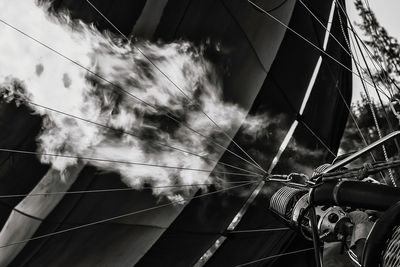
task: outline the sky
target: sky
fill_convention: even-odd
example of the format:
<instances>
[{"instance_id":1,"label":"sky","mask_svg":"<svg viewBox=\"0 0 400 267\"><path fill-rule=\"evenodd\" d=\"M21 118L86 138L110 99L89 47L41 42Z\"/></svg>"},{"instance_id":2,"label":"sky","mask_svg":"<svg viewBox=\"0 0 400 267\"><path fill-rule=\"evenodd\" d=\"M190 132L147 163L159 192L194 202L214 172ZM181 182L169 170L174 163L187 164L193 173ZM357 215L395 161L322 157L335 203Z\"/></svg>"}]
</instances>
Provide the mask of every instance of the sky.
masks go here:
<instances>
[{"instance_id":1,"label":"sky","mask_svg":"<svg viewBox=\"0 0 400 267\"><path fill-rule=\"evenodd\" d=\"M380 24L385 27L389 34L390 35L400 40L400 21L398 17L400 8L400 0L369 0L370 6ZM353 75L353 97L352 99L353 103L361 99L360 94L363 90L360 80L357 76ZM356 10L355 11L353 0L346 0L347 7L348 13L352 21L356 21L360 22L360 18ZM371 96L375 99L377 99L377 95L372 92L374 90L370 87ZM362 35L361 31L358 32ZM384 101L389 99L383 99Z\"/></svg>"}]
</instances>

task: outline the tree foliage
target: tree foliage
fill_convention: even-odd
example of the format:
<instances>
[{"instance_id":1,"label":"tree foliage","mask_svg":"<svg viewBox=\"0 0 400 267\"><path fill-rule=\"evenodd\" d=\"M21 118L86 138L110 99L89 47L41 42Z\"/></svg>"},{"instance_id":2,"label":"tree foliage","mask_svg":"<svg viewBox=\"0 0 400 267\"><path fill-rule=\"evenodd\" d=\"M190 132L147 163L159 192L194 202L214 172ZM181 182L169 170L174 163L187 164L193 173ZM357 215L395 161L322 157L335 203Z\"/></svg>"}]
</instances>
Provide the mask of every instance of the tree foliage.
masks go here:
<instances>
[{"instance_id":1,"label":"tree foliage","mask_svg":"<svg viewBox=\"0 0 400 267\"><path fill-rule=\"evenodd\" d=\"M377 68L370 68L372 76L369 76L369 72L365 71L363 75L367 75L368 79L373 81L389 95L399 96L398 84L400 84L400 46L396 38L389 35L385 28L381 26L372 10L370 9L367 1L361 0L355 0L354 3L359 15L361 19L361 23L357 23L358 27L363 31L364 36L363 41L371 52L373 61L369 61L371 66L373 62ZM399 122L393 114L389 104L379 105L375 103L370 99L363 95L361 100L351 106L351 113L348 120L346 129L342 141L341 146L342 152L349 152L358 150L368 144L379 139L377 128L374 119L371 108L375 111L377 121L383 136L391 132L388 120L395 129L398 128ZM386 145L389 156L393 157L397 155L396 144L393 142ZM373 154L377 160L385 160L382 149L376 149ZM370 155L366 155L362 161L371 161ZM364 55L367 52L363 51ZM364 139L360 136L363 135Z\"/></svg>"},{"instance_id":2,"label":"tree foliage","mask_svg":"<svg viewBox=\"0 0 400 267\"><path fill-rule=\"evenodd\" d=\"M362 20L358 25L367 39L363 42L371 49L373 60L379 64L376 64L382 67L375 71L372 78L381 85L388 86L388 82L393 82L397 85L400 81L400 46L397 39L389 35L387 31L378 21L373 11L370 9L368 4L366 5L363 0L355 0L355 6Z\"/></svg>"}]
</instances>

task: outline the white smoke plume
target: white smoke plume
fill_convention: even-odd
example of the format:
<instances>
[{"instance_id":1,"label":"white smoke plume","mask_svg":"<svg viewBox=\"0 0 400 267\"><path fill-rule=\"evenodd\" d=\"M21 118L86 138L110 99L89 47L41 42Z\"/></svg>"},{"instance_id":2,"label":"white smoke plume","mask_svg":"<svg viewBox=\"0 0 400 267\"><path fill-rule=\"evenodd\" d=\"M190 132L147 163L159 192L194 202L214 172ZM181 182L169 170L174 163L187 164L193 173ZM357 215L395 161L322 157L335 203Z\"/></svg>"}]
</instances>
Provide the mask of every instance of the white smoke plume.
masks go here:
<instances>
[{"instance_id":1,"label":"white smoke plume","mask_svg":"<svg viewBox=\"0 0 400 267\"><path fill-rule=\"evenodd\" d=\"M40 152L123 161L211 170L216 163L158 145L164 143L216 160L224 151L182 125L176 123L161 114L166 110L177 115L187 125L208 137L219 137L218 141L228 143L215 126L202 112L208 114L223 130L232 135L238 130L247 113L236 105L223 103L221 85L212 65L203 57L201 48L196 48L186 41L167 44L156 44L147 42L133 43L183 91L186 97L134 47L99 31L78 21L71 21L65 14L55 17L47 12L47 7L39 6L32 0L0 0L0 18L80 64L83 68L66 59L4 24L0 24L0 92L6 98L21 98L35 103L134 134L140 137L118 133L32 105L30 107L44 117L43 130L37 138ZM191 184L216 182L216 177L203 172L91 161L90 163L103 170L118 172L127 185L138 188L145 183L156 185ZM61 171L77 163L77 159L45 156L41 156L40 160ZM172 196L170 190L160 189L154 193ZM149 104L145 104L122 92L120 88ZM261 122L253 117L251 124L257 125Z\"/></svg>"}]
</instances>

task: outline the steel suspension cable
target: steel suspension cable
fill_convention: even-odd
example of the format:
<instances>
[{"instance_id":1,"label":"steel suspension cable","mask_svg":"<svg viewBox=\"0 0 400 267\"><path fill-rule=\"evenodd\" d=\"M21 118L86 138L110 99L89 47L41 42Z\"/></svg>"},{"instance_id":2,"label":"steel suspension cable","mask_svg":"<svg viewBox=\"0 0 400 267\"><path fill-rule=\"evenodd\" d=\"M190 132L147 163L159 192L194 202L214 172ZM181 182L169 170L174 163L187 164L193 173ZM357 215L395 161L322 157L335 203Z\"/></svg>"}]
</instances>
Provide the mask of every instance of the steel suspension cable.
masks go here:
<instances>
[{"instance_id":1,"label":"steel suspension cable","mask_svg":"<svg viewBox=\"0 0 400 267\"><path fill-rule=\"evenodd\" d=\"M344 97L339 89L338 90L340 95L353 120L362 139L365 145L369 145L368 144L360 128L354 115L352 111L344 99ZM350 51L352 51L350 43L347 37L343 27L343 23L341 19L340 13L338 11L338 17L343 37ZM353 60L356 64L361 67L361 65L352 52L350 52L350 55ZM343 10L343 9L340 4L339 1L335 0L336 4ZM372 152L370 153L371 155L373 160L376 161L376 160ZM351 37L349 34L349 38L351 41ZM352 23L349 20L348 23ZM356 51L355 48L354 51ZM356 55L358 58L357 54Z\"/></svg>"},{"instance_id":2,"label":"steel suspension cable","mask_svg":"<svg viewBox=\"0 0 400 267\"><path fill-rule=\"evenodd\" d=\"M348 26L347 29L353 33L353 39L355 38L359 40L367 55L375 70L378 74L380 78L382 81L386 81L387 85L387 88L390 89L389 92L390 96L393 96L393 90L390 86L395 86L399 91L400 89L396 83L392 80L390 76L386 74L384 75L381 73L387 73L386 68L382 65L383 64L375 59L374 60L374 56L365 43L354 29ZM352 44L356 41L351 40ZM376 48L373 50L377 52Z\"/></svg>"},{"instance_id":3,"label":"steel suspension cable","mask_svg":"<svg viewBox=\"0 0 400 267\"><path fill-rule=\"evenodd\" d=\"M373 118L377 131L378 135L380 139L383 137L377 118L373 104L370 96L368 90L363 81L361 81L363 86L364 91L366 94L368 102ZM391 124L385 109L383 103L377 90L376 87L374 87L379 98L383 109L386 115L386 119L389 123L389 126L393 133L393 128ZM393 184L393 186L397 187L396 181L395 180L391 169L388 169L389 176L392 184ZM368 66L357 39L355 38L357 42L357 46L364 60L364 63L368 69L369 70ZM390 161L389 160L387 152L385 145L382 145L382 150L386 161ZM350 41L344 36L347 44L349 47L349 49L351 49L350 44L351 38ZM339 14L339 18L342 31L344 31L343 26L341 19L341 17ZM361 76L361 72L359 69L357 65L355 65L357 71ZM396 147L397 148L399 152L400 150L397 141L395 141ZM369 71L370 76L373 83L375 85L371 72ZM355 49L354 48L355 54L358 58L357 50ZM354 33L354 29L352 25L350 23L350 26L353 30L353 35ZM347 15L343 9L342 10L342 11L347 18Z\"/></svg>"},{"instance_id":4,"label":"steel suspension cable","mask_svg":"<svg viewBox=\"0 0 400 267\"><path fill-rule=\"evenodd\" d=\"M300 1L300 2L305 8L315 19L325 30L326 28L326 27L321 21L315 13L301 0ZM335 41L348 55L352 57L351 50L349 51L340 43L334 35L329 32L330 35ZM359 61L355 61L354 63L359 65L362 69L362 67ZM339 1L335 1L341 8ZM378 87L379 90L383 93L384 93L383 90ZM340 17L339 18L340 20ZM350 30L350 27L349 28ZM342 31L343 33L343 30Z\"/></svg>"},{"instance_id":5,"label":"steel suspension cable","mask_svg":"<svg viewBox=\"0 0 400 267\"><path fill-rule=\"evenodd\" d=\"M233 266L236 267L241 267L250 265L256 263L272 259L278 258L284 256L291 255L304 252L311 251L315 249L313 248L308 248L304 249L301 249L294 251L283 253L278 254L270 256L255 260L244 263L237 265Z\"/></svg>"},{"instance_id":6,"label":"steel suspension cable","mask_svg":"<svg viewBox=\"0 0 400 267\"><path fill-rule=\"evenodd\" d=\"M28 104L56 113L66 116L92 124L96 126L102 127L106 129L111 130L117 133L120 133L132 136L137 138L141 138L139 135L134 133L135 132L126 131L109 126L87 119L68 113L55 109L42 105L38 104L28 100L19 98L18 101L25 102ZM217 165L221 165L254 174L261 175L261 174L242 168L223 162L204 156L198 154L181 148L175 147L164 142L152 141L152 143L172 149L180 152L189 154L203 159L207 161L211 161L216 163Z\"/></svg>"},{"instance_id":7,"label":"steel suspension cable","mask_svg":"<svg viewBox=\"0 0 400 267\"><path fill-rule=\"evenodd\" d=\"M41 235L27 239L16 242L0 245L0 249L20 244L27 243L27 242L41 239L73 231L93 226L123 218L151 211L170 206L177 204L180 204L197 199L208 196L223 192L237 188L239 188L257 183L257 181L253 181L248 183L230 187L198 195L193 197L180 200L174 201L164 204L158 205L148 208L139 210L124 214L93 222L84 224L78 226L65 229Z\"/></svg>"},{"instance_id":8,"label":"steel suspension cable","mask_svg":"<svg viewBox=\"0 0 400 267\"><path fill-rule=\"evenodd\" d=\"M221 174L241 176L258 177L263 177L263 175L257 174L238 173L232 172L228 172L212 170L208 170L195 168L192 168L176 166L162 165L146 163L138 162L134 162L119 160L104 159L100 158L86 157L70 155L51 153L46 153L30 151L1 148L0 147L0 151L3 152L23 154L41 156L59 157L66 158L79 159L88 161L92 161L112 163L132 165L161 168L170 169L182 170L202 172L217 173Z\"/></svg>"},{"instance_id":9,"label":"steel suspension cable","mask_svg":"<svg viewBox=\"0 0 400 267\"><path fill-rule=\"evenodd\" d=\"M400 72L400 71L397 65L392 62L388 62L385 57L382 57L383 61L383 64L387 66L386 67L390 65L395 68L397 72ZM400 91L400 89L397 84L393 79L389 79L392 81L392 85L394 85L398 90L398 94ZM374 30L376 35L378 35L378 33L376 25L374 23L373 28ZM369 1L366 0L367 6L370 12L371 12L371 7L370 9ZM384 45L384 42L381 40L380 44ZM385 76L389 78L389 75ZM377 47L376 50L378 50Z\"/></svg>"},{"instance_id":10,"label":"steel suspension cable","mask_svg":"<svg viewBox=\"0 0 400 267\"><path fill-rule=\"evenodd\" d=\"M301 0L299 0L300 2L313 18L326 30L327 30L326 26L325 26L313 11ZM337 38L329 31L328 33L332 38L343 50L347 54L351 57L353 57L351 50L349 51L345 48ZM361 68L361 64L357 61L355 61L355 64L358 64ZM336 4L338 1L335 0Z\"/></svg>"},{"instance_id":11,"label":"steel suspension cable","mask_svg":"<svg viewBox=\"0 0 400 267\"><path fill-rule=\"evenodd\" d=\"M143 100L132 94L117 84L108 80L97 73L84 66L78 62L68 57L44 43L21 30L15 27L4 20L0 18L0 22L35 42L49 50L68 61L74 64L83 69L92 75L109 84L116 89L129 96L141 103L145 105L150 107L156 111L174 121L180 125L186 128L200 136L204 138L208 142L213 144L219 147L240 159L260 170L265 173L265 170L251 162L245 159L236 153L225 147L219 143L196 130L192 128L188 125L181 121L177 119L177 116L166 110L165 113L162 113L163 109L147 102Z\"/></svg>"},{"instance_id":12,"label":"steel suspension cable","mask_svg":"<svg viewBox=\"0 0 400 267\"><path fill-rule=\"evenodd\" d=\"M344 51L352 58L355 63L358 62L358 65L361 66L354 56L351 51L351 47L349 51L348 51L335 36L331 33L321 21L305 4L302 0L300 0L301 3L307 10L315 19L329 34L343 50ZM368 144L360 128L353 112L347 103L337 83L335 83L335 87L337 90L342 100L352 119L356 126L358 132L365 146L369 145ZM342 26L342 22L340 18L339 16L341 28L344 39L348 46L349 47L345 32ZM332 72L331 67L328 63L327 67L332 79L335 80L335 79ZM376 160L372 152L370 152L373 161L376 162ZM385 177L381 174L383 181Z\"/></svg>"},{"instance_id":13,"label":"steel suspension cable","mask_svg":"<svg viewBox=\"0 0 400 267\"><path fill-rule=\"evenodd\" d=\"M326 30L328 29L326 27L322 22L312 10L301 0L299 0L300 2L311 16ZM353 57L351 50L349 51L345 48L337 38L329 31L330 32L328 32L330 36L343 50L347 54L351 57ZM353 62L361 67L361 65L359 61L355 61ZM379 88L379 90L383 93L382 89ZM335 2L337 2L336 0ZM340 17L339 18L340 20ZM343 33L343 30L342 31Z\"/></svg>"},{"instance_id":14,"label":"steel suspension cable","mask_svg":"<svg viewBox=\"0 0 400 267\"><path fill-rule=\"evenodd\" d=\"M350 69L344 65L336 59L320 48L303 36L284 23L268 12L250 0L248 0L249 3L253 5L256 9L267 15L274 20L286 28L299 37L318 50L322 53L327 56L338 64L345 69L349 71L358 77L359 77L362 82L368 84L372 86L373 84L363 78L359 70L358 73L355 72ZM356 65L358 68L357 64L356 62Z\"/></svg>"},{"instance_id":15,"label":"steel suspension cable","mask_svg":"<svg viewBox=\"0 0 400 267\"><path fill-rule=\"evenodd\" d=\"M331 55L319 47L302 35L297 32L277 18L262 8L251 0L246 0L258 10L271 18L290 31L320 52L324 55L332 60L340 66L348 71L352 73L361 79L366 83L372 86L373 86L372 83L365 79L357 73L353 71L348 67L346 66Z\"/></svg>"},{"instance_id":16,"label":"steel suspension cable","mask_svg":"<svg viewBox=\"0 0 400 267\"><path fill-rule=\"evenodd\" d=\"M338 87L337 85L335 86L341 98L353 121L356 126L358 132L365 146L368 146L368 143L364 135L361 130L354 113L350 107L347 103L341 91ZM370 152L371 157L374 162L376 162L375 156L374 156L372 152ZM331 76L333 76L331 70L328 64L328 69L330 70Z\"/></svg>"},{"instance_id":17,"label":"steel suspension cable","mask_svg":"<svg viewBox=\"0 0 400 267\"><path fill-rule=\"evenodd\" d=\"M382 108L384 112L386 120L387 120L389 127L391 131L394 131L393 126L390 121L388 115L386 111L382 100L377 88L377 85L374 79L371 71L369 67L363 52L362 51L360 44L357 38L354 38L363 60L364 63L366 67L367 71L374 86L374 87ZM354 28L351 23L350 26L351 30L352 29L353 34L355 34L355 32ZM342 22L340 16L339 17L340 21L342 30L343 32ZM398 151L400 152L400 148L399 147L396 143ZM344 12L344 11L340 4L339 4L341 8L342 12ZM347 14L345 13L344 14L347 18ZM337 0L334 1L338 2Z\"/></svg>"},{"instance_id":18,"label":"steel suspension cable","mask_svg":"<svg viewBox=\"0 0 400 267\"><path fill-rule=\"evenodd\" d=\"M350 27L354 37L355 41L363 59L364 63L365 64L369 75L374 85L376 84L370 69L360 46L360 42L363 44L365 49L365 45L354 29L353 25L350 22ZM394 128L392 124L386 111L385 107L378 91L376 91L387 122L390 130L393 132ZM390 178L394 186L397 186L391 169L388 170ZM394 139L394 143L399 154L400 152L400 147L398 142L397 139ZM389 160L385 146L382 146L385 159L387 161ZM338 4L346 17L349 22L349 18L347 14L339 2ZM382 136L379 132L379 128L377 128L378 130L379 137L382 138L381 136ZM367 51L369 51L368 48ZM376 85L375 88L376 90Z\"/></svg>"},{"instance_id":19,"label":"steel suspension cable","mask_svg":"<svg viewBox=\"0 0 400 267\"><path fill-rule=\"evenodd\" d=\"M131 40L116 27L99 9L88 0L85 1L98 13L116 30L137 50L143 55L145 59L161 73L164 77L188 99L192 104L195 100L189 97L179 85L175 82L156 64L138 47L131 43ZM203 115L209 119L220 131L226 137L256 165L260 168L263 169L241 146L235 142L231 136L230 136L206 113L198 102L195 102L195 104L199 109ZM266 173L265 169L263 173Z\"/></svg>"},{"instance_id":20,"label":"steel suspension cable","mask_svg":"<svg viewBox=\"0 0 400 267\"><path fill-rule=\"evenodd\" d=\"M278 228L274 228L256 229L240 230L236 230L228 231L226 232L230 234L233 233L253 233L268 232L281 231L285 231L292 230L291 228L287 227L282 227Z\"/></svg>"},{"instance_id":21,"label":"steel suspension cable","mask_svg":"<svg viewBox=\"0 0 400 267\"><path fill-rule=\"evenodd\" d=\"M376 126L379 137L380 138L382 138L381 130L380 129L376 116L375 112L369 92L363 80L361 80L362 85L368 101L369 107L370 105L371 112L374 118L375 126ZM339 15L339 20L342 32L347 45L351 50L351 46L350 42L353 40L351 39L347 39L346 35L344 34L344 30L343 25L340 14ZM354 58L354 54L352 58L354 62L359 61L357 50L353 42L353 44L355 57ZM361 70L360 70L358 65L355 65L357 71L361 76ZM359 50L361 54L361 50L359 48ZM352 25L349 26L352 28ZM378 91L377 94L379 95ZM364 64L366 64L365 61Z\"/></svg>"},{"instance_id":22,"label":"steel suspension cable","mask_svg":"<svg viewBox=\"0 0 400 267\"><path fill-rule=\"evenodd\" d=\"M320 142L331 155L333 155L333 157L336 157L336 155L325 143L310 127L301 120L299 122L303 125L304 125L307 130Z\"/></svg>"},{"instance_id":23,"label":"steel suspension cable","mask_svg":"<svg viewBox=\"0 0 400 267\"><path fill-rule=\"evenodd\" d=\"M376 111L375 113L375 108L372 102L371 97L366 86L363 81L361 81L363 88L367 98L367 102L371 112L375 126L376 130L377 130L378 136L381 139L383 137L377 118ZM389 160L388 159L387 153L385 145L381 145L382 149L385 159L385 160ZM389 171L389 175L391 182L395 187L396 185L396 184L392 173L390 169ZM355 66L358 73L361 73L360 68L359 70L358 66ZM355 53L355 55L358 59L358 54L356 49L354 49ZM384 182L388 184L386 181Z\"/></svg>"},{"instance_id":24,"label":"steel suspension cable","mask_svg":"<svg viewBox=\"0 0 400 267\"><path fill-rule=\"evenodd\" d=\"M394 85L400 92L400 89L395 82L391 79L388 78L391 78L387 75L386 77L390 80L392 81L392 85ZM370 9L369 1L367 0L365 0L365 2L370 12L371 12L371 7ZM383 61L383 65L384 63L387 67L389 64L387 61L386 61L385 57L382 57ZM376 34L378 35L377 28L376 30L376 25L373 25L373 28ZM392 65L398 72L398 70L397 66L393 63L392 63L389 65ZM363 42L360 37L359 39L359 41L360 39L363 44ZM382 41L381 44L383 45ZM366 46L365 43L364 46Z\"/></svg>"},{"instance_id":25,"label":"steel suspension cable","mask_svg":"<svg viewBox=\"0 0 400 267\"><path fill-rule=\"evenodd\" d=\"M151 190L155 189L176 188L195 187L210 186L217 186L217 183L201 183L197 184L188 184L172 185L150 186L141 186L137 188L131 188L133 187L125 188L99 189L95 190L90 190L68 191L61 192L61 191L54 192L38 193L20 194L0 195L0 199L12 198L29 197L43 196L58 195L62 194L63 195L89 194L96 193L105 193L122 192L139 190ZM244 181L224 181L223 184L244 184L249 182L249 180Z\"/></svg>"},{"instance_id":26,"label":"steel suspension cable","mask_svg":"<svg viewBox=\"0 0 400 267\"><path fill-rule=\"evenodd\" d=\"M358 39L366 52L376 71L379 72L378 67L383 73L386 73L385 67L379 62L375 59L374 60L374 56L365 43L357 33L356 31L348 26L347 28L352 32L356 39L357 38ZM389 75L384 75L384 78L380 72L379 75L382 80L386 80L386 83L387 81L389 87L387 88L390 88L390 84L391 85L395 86L400 92L400 88Z\"/></svg>"},{"instance_id":27,"label":"steel suspension cable","mask_svg":"<svg viewBox=\"0 0 400 267\"><path fill-rule=\"evenodd\" d=\"M386 111L385 107L378 91L376 90L381 107L384 113L385 118L388 124L390 131L393 132L394 130L394 128L390 120L387 112ZM362 54L361 48L359 44L357 39L355 38L357 45L360 51L360 52L365 64L366 64L367 69L372 81L375 83L373 76L367 63L363 53ZM395 144L398 152L400 152L400 148L398 143L396 139L394 139ZM385 150L384 152L386 160L388 160L387 152ZM382 134L380 134L380 138L382 138ZM379 132L378 133L379 135Z\"/></svg>"}]
</instances>

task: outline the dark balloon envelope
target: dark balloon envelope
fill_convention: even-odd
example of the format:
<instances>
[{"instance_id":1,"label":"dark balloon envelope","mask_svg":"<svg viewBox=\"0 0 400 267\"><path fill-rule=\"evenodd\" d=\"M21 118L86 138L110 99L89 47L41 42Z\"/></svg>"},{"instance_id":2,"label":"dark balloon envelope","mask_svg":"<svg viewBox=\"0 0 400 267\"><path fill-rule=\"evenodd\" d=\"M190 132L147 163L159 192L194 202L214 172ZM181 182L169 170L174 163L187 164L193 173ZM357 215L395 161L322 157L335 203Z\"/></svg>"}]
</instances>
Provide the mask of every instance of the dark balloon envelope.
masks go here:
<instances>
[{"instance_id":1,"label":"dark balloon envelope","mask_svg":"<svg viewBox=\"0 0 400 267\"><path fill-rule=\"evenodd\" d=\"M289 173L295 170L294 164L299 162L311 169L332 159L320 140L336 153L347 119L347 110L340 93L346 102L350 102L352 85L350 72L325 55L303 115L299 116L299 110L309 82L321 52L269 17L253 8L246 0L91 0L93 4L97 7L126 35L133 33L134 37L168 42L180 39L192 41L196 44L206 43L217 44L223 49L215 51L211 48L205 54L218 67L223 79L225 100L238 104L253 114L265 113L272 117L285 115L277 126L279 131L285 133L295 119L301 121L294 133L295 144L307 151L321 151L318 157L309 159L301 156L291 146L284 152L275 170L280 173ZM168 207L87 228L29 242L10 266L158 266L193 266L221 235L227 237L222 245L207 262L206 266L230 266L312 245L292 231L238 235L226 233L226 229L252 192L248 186L246 191L234 190L232 194L221 193L193 200L184 207ZM153 196L150 191L141 191L72 195L65 196L53 212L45 219L37 232L37 236L165 203ZM24 108L17 109L8 104L0 104L0 146L14 149L31 150L35 148L35 137L40 128L41 119L33 116ZM31 157L1 153L0 161L0 194L19 194L28 193L45 173L47 168ZM322 47L325 30L298 1L290 0L256 1L266 10L317 46ZM267 210L267 197L261 194L256 197L235 230L270 228L286 226L272 213ZM85 0L54 0L53 5L55 12L68 8L73 17L94 23L101 30L116 31ZM85 167L70 191L119 188L124 186L117 175L100 173L92 167ZM261 165L267 169L283 140L282 134L268 139L261 139L256 142L257 151L262 150L263 154ZM312 251L279 259L260 262L261 266L313 266ZM332 1L309 0L305 2L325 24L328 20ZM336 42L329 40L326 52L351 70L350 58ZM18 199L2 200L0 207L0 224L4 223ZM331 33L345 46L336 9L333 19ZM248 151L256 151L239 132L234 140ZM221 159L228 162L234 162L229 154L225 154ZM15 118L11 125L8 118Z\"/></svg>"}]
</instances>

